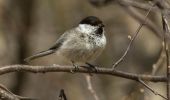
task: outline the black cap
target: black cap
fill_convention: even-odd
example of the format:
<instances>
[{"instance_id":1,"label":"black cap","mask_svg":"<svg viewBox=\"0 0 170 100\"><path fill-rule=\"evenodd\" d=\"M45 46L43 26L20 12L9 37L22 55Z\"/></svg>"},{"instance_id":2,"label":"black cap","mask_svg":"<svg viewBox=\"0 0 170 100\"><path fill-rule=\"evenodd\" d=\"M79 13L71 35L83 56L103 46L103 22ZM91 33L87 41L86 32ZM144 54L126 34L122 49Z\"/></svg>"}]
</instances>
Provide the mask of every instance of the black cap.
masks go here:
<instances>
[{"instance_id":1,"label":"black cap","mask_svg":"<svg viewBox=\"0 0 170 100\"><path fill-rule=\"evenodd\" d=\"M94 16L89 16L85 18L79 23L82 24L88 24L93 26L97 26L104 27L104 26L101 20L98 18Z\"/></svg>"}]
</instances>

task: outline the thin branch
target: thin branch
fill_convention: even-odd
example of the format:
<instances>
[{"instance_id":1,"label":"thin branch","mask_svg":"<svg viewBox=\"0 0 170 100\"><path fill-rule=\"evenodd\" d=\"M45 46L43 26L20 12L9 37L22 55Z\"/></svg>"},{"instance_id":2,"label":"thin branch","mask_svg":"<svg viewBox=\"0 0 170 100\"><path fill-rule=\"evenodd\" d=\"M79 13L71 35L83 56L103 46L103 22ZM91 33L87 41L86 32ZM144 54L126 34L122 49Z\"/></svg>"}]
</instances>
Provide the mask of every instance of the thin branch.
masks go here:
<instances>
[{"instance_id":1,"label":"thin branch","mask_svg":"<svg viewBox=\"0 0 170 100\"><path fill-rule=\"evenodd\" d=\"M154 90L152 88L139 78L138 82L140 83L148 89L153 93L156 95L158 95L163 98L167 100L169 100L167 98Z\"/></svg>"},{"instance_id":2,"label":"thin branch","mask_svg":"<svg viewBox=\"0 0 170 100\"><path fill-rule=\"evenodd\" d=\"M145 18L143 14L144 13L141 13L134 8L130 6L124 5L122 5L122 7L125 11L125 12L131 16L133 18L140 23L143 23L145 19L143 18ZM162 30L160 30L158 26L157 27L155 23L153 23L149 18L146 23L148 24L146 24L146 28L147 28L153 32L153 35L154 33L157 37L161 38L159 37L162 37L162 32L163 34ZM168 35L167 36L168 38Z\"/></svg>"},{"instance_id":3,"label":"thin branch","mask_svg":"<svg viewBox=\"0 0 170 100\"><path fill-rule=\"evenodd\" d=\"M166 14L164 13L162 13L162 23L164 32L163 36L164 36L163 40L165 53L166 53L166 60L167 74L167 79L168 77L167 84L167 96L168 100L170 100L170 70L169 57L169 50L166 38L165 39L165 34L168 33L170 33L169 28L168 22L166 16Z\"/></svg>"},{"instance_id":4,"label":"thin branch","mask_svg":"<svg viewBox=\"0 0 170 100\"><path fill-rule=\"evenodd\" d=\"M60 90L59 99L57 100L67 100L66 93L65 95L64 89L62 89Z\"/></svg>"},{"instance_id":5,"label":"thin branch","mask_svg":"<svg viewBox=\"0 0 170 100\"><path fill-rule=\"evenodd\" d=\"M138 9L145 10L146 10L147 12L148 8L149 10L152 5L147 2L148 3L138 2L140 1L128 0L89 0L89 2L93 5L97 7L106 6L106 5L115 3L115 2L119 4L120 5L127 5ZM156 11L159 9L155 7L153 8L154 10L152 11Z\"/></svg>"},{"instance_id":6,"label":"thin branch","mask_svg":"<svg viewBox=\"0 0 170 100\"><path fill-rule=\"evenodd\" d=\"M91 77L90 75L85 75L86 80L87 84L87 87L90 92L93 96L95 100L100 100L98 96L97 95L97 94L93 88L92 84Z\"/></svg>"},{"instance_id":7,"label":"thin branch","mask_svg":"<svg viewBox=\"0 0 170 100\"><path fill-rule=\"evenodd\" d=\"M10 66L6 66L0 67L0 75L1 75L13 72L24 72L39 73L56 72L67 72L72 73L69 71L73 70L76 73L90 73L106 75L121 77L127 79L136 80L137 82L138 78L141 78L142 80L154 82L166 82L167 80L168 79L164 76L157 76L136 74L125 72L117 70L113 70L109 68L97 68L97 71L90 70L86 68L80 67L79 66L77 70L74 70L75 68L74 66L63 66L59 65L47 66L37 66L21 65L8 65Z\"/></svg>"},{"instance_id":8,"label":"thin branch","mask_svg":"<svg viewBox=\"0 0 170 100\"><path fill-rule=\"evenodd\" d=\"M146 24L147 18L150 12L154 6L156 4L153 4L148 11L146 15L145 14L144 22L140 24L140 25L137 29L135 33L135 34L130 41L130 42L126 50L119 60L115 61L117 62L113 64L112 69L114 70L118 65L119 64L122 62L128 53L132 45L132 44L139 33L139 32L144 25Z\"/></svg>"},{"instance_id":9,"label":"thin branch","mask_svg":"<svg viewBox=\"0 0 170 100\"><path fill-rule=\"evenodd\" d=\"M148 3L150 2L144 3L138 1L132 0L117 0L120 6L121 5L125 5L129 6L143 10L144 10L148 11L152 5L150 4ZM155 7L153 8L154 10L152 11L154 11L157 10L155 11L159 10Z\"/></svg>"},{"instance_id":10,"label":"thin branch","mask_svg":"<svg viewBox=\"0 0 170 100\"><path fill-rule=\"evenodd\" d=\"M157 61L156 61L156 63L153 64L153 66L152 66L152 75L155 75L159 71L161 70L162 66L166 58L165 57L164 49L161 50L161 53ZM164 46L164 45L163 45ZM163 48L164 48L164 47Z\"/></svg>"},{"instance_id":11,"label":"thin branch","mask_svg":"<svg viewBox=\"0 0 170 100\"><path fill-rule=\"evenodd\" d=\"M168 45L166 44L166 41L165 41L165 47L166 48L165 51L166 51L166 62L167 62L166 67L167 67L167 78L169 79L167 80L167 97L168 97L168 100L170 100L170 65L169 65L169 48L168 48ZM166 45L167 45L167 46Z\"/></svg>"},{"instance_id":12,"label":"thin branch","mask_svg":"<svg viewBox=\"0 0 170 100\"><path fill-rule=\"evenodd\" d=\"M5 90L0 88L0 100L21 100L19 98L6 91Z\"/></svg>"},{"instance_id":13,"label":"thin branch","mask_svg":"<svg viewBox=\"0 0 170 100\"><path fill-rule=\"evenodd\" d=\"M9 96L5 97L6 98L8 98L8 100L12 100L10 99L14 100L11 98L22 100L36 100L38 99L28 97L24 97L22 96L16 95L13 93L11 91L1 84L0 85L0 91L4 91L5 92L1 92L0 94L0 95L4 95L5 94L1 94L2 93L4 93ZM3 98L1 96L0 97ZM1 99L0 98L0 100L1 100Z\"/></svg>"}]
</instances>

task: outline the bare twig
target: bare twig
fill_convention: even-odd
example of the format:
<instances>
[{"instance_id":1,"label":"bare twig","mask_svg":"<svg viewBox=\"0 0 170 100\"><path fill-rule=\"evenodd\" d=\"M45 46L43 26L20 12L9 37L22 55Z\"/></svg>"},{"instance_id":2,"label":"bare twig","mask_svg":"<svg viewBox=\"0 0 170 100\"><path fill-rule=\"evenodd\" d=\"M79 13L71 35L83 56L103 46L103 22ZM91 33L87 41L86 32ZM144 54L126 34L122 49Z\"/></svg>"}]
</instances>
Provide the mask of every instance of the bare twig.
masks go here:
<instances>
[{"instance_id":1,"label":"bare twig","mask_svg":"<svg viewBox=\"0 0 170 100\"><path fill-rule=\"evenodd\" d=\"M162 69L162 64L163 64L165 60L165 56L164 49L163 50L162 48L161 53L156 63L154 65L153 63L152 70L152 75L155 75L160 69L161 67ZM163 46L164 46L164 45L163 44Z\"/></svg>"},{"instance_id":2,"label":"bare twig","mask_svg":"<svg viewBox=\"0 0 170 100\"><path fill-rule=\"evenodd\" d=\"M0 100L21 100L19 98L6 91L5 90L0 88Z\"/></svg>"},{"instance_id":3,"label":"bare twig","mask_svg":"<svg viewBox=\"0 0 170 100\"><path fill-rule=\"evenodd\" d=\"M158 95L163 98L167 100L168 100L166 97L160 94L154 90L152 88L139 78L138 82L140 83L148 89L153 93L156 95Z\"/></svg>"},{"instance_id":4,"label":"bare twig","mask_svg":"<svg viewBox=\"0 0 170 100\"><path fill-rule=\"evenodd\" d=\"M86 80L87 84L87 87L90 92L93 96L95 100L100 100L95 91L93 88L91 78L93 78L89 75L85 75Z\"/></svg>"},{"instance_id":5,"label":"bare twig","mask_svg":"<svg viewBox=\"0 0 170 100\"><path fill-rule=\"evenodd\" d=\"M169 50L166 38L165 39L165 34L168 33L170 33L169 28L168 21L167 21L165 13L162 13L162 22L164 33L163 37L164 36L163 40L165 53L166 53L166 59L167 73L167 79L168 77L167 84L167 96L168 100L170 100L170 70L169 57Z\"/></svg>"},{"instance_id":6,"label":"bare twig","mask_svg":"<svg viewBox=\"0 0 170 100\"><path fill-rule=\"evenodd\" d=\"M167 2L167 0L152 0L150 1L155 2L156 1L156 5L160 10L164 10L169 8L170 6L169 2Z\"/></svg>"},{"instance_id":7,"label":"bare twig","mask_svg":"<svg viewBox=\"0 0 170 100\"><path fill-rule=\"evenodd\" d=\"M166 46L167 45L165 40L165 47L166 49L164 50L166 50L167 64L166 63L167 69L167 80L168 78L167 83L167 94L168 100L170 100L170 71L169 58L169 50L168 46Z\"/></svg>"},{"instance_id":8,"label":"bare twig","mask_svg":"<svg viewBox=\"0 0 170 100\"><path fill-rule=\"evenodd\" d=\"M125 5L129 6L143 10L144 10L148 11L152 5L147 2L148 3L143 3L139 1L131 0L117 0L120 5ZM153 9L155 9L152 11L158 10L155 6Z\"/></svg>"},{"instance_id":9,"label":"bare twig","mask_svg":"<svg viewBox=\"0 0 170 100\"><path fill-rule=\"evenodd\" d=\"M154 6L156 4L153 4L150 8L145 16L144 22L140 24L140 25L137 29L135 33L135 34L130 41L130 42L126 50L119 60L118 60L113 64L112 69L114 70L118 65L119 64L122 62L128 53L132 45L132 44L139 33L139 32L144 25L146 24L147 18L150 12Z\"/></svg>"},{"instance_id":10,"label":"bare twig","mask_svg":"<svg viewBox=\"0 0 170 100\"><path fill-rule=\"evenodd\" d=\"M59 99L57 100L67 100L67 98L65 94L64 89L62 89L60 90Z\"/></svg>"},{"instance_id":11,"label":"bare twig","mask_svg":"<svg viewBox=\"0 0 170 100\"><path fill-rule=\"evenodd\" d=\"M146 75L134 74L130 73L117 70L113 71L112 69L108 68L97 68L97 71L93 70L95 71L93 71L86 68L80 67L76 70L73 71L76 73L92 73L97 74L108 75L120 77L127 79L136 80L138 80L138 78L141 78L142 80L154 82L166 82L167 80L168 79L164 76L158 76ZM59 65L47 66L37 66L21 65L10 65L8 66L0 67L0 75L1 75L13 72L24 72L39 73L56 72L69 72L69 74L71 70L75 69L75 67L73 66L63 66Z\"/></svg>"},{"instance_id":12,"label":"bare twig","mask_svg":"<svg viewBox=\"0 0 170 100\"><path fill-rule=\"evenodd\" d=\"M118 3L120 5L126 5L136 8L143 10L147 10L151 8L149 7L153 6L147 2L148 3L144 3L139 1L131 0L89 0L89 2L95 6L99 7L104 6L108 5L106 4L111 4L115 2L116 1L116 3ZM156 7L152 9L155 9L152 11L157 11L158 10Z\"/></svg>"},{"instance_id":13,"label":"bare twig","mask_svg":"<svg viewBox=\"0 0 170 100\"><path fill-rule=\"evenodd\" d=\"M122 5L122 7L125 11L125 13L126 11L128 15L129 13L129 15L140 23L143 23L145 19L144 20L144 15L138 11L134 8L130 6L124 5ZM163 34L162 30L159 29L158 26L155 25L157 24L153 23L149 18L146 23L148 24L146 24L146 28L147 28L153 32L156 36L160 38L161 36L162 38L162 32Z\"/></svg>"},{"instance_id":14,"label":"bare twig","mask_svg":"<svg viewBox=\"0 0 170 100\"><path fill-rule=\"evenodd\" d=\"M23 97L23 96L19 96L12 93L11 91L1 84L0 84L0 89L1 89L1 91L5 91L0 93L6 93L7 94L8 93L9 96L5 98L8 98L8 100L12 100L10 98L15 98L20 100L38 100L34 98L30 98L30 97ZM0 94L0 95L3 95L3 94ZM9 99L8 97L10 97ZM12 96L14 96L12 97ZM10 96L11 96L11 97ZM0 100L1 100L1 99Z\"/></svg>"}]
</instances>

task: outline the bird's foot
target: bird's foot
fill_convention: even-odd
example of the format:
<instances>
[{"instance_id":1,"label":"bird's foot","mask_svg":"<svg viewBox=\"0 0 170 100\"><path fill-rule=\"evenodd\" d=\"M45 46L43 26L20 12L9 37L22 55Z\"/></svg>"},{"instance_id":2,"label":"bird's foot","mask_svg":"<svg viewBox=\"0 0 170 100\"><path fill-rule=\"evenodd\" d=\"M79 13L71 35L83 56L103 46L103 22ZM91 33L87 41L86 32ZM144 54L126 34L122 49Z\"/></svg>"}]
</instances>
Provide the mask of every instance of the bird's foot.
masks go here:
<instances>
[{"instance_id":1,"label":"bird's foot","mask_svg":"<svg viewBox=\"0 0 170 100\"><path fill-rule=\"evenodd\" d=\"M69 71L72 73L73 73L79 69L78 67L80 66L76 65L72 60L72 65L75 67Z\"/></svg>"},{"instance_id":2,"label":"bird's foot","mask_svg":"<svg viewBox=\"0 0 170 100\"><path fill-rule=\"evenodd\" d=\"M89 66L79 66L85 68L88 70L89 70L89 75L92 76L93 76L92 72L97 72L98 70L96 66L86 62L85 64Z\"/></svg>"},{"instance_id":3,"label":"bird's foot","mask_svg":"<svg viewBox=\"0 0 170 100\"><path fill-rule=\"evenodd\" d=\"M87 62L85 64L89 66L87 67L91 69L90 70L97 72L98 70L96 66L91 64Z\"/></svg>"}]
</instances>

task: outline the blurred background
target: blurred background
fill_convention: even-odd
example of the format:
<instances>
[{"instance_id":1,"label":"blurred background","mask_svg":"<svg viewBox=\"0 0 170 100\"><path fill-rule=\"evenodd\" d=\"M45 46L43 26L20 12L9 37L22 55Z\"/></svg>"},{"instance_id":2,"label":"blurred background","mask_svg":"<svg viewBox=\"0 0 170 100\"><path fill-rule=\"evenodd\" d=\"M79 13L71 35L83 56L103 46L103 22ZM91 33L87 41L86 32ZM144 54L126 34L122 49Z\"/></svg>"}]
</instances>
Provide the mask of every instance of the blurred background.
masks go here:
<instances>
[{"instance_id":1,"label":"blurred background","mask_svg":"<svg viewBox=\"0 0 170 100\"><path fill-rule=\"evenodd\" d=\"M77 26L81 19L91 15L99 17L104 22L107 40L107 45L101 56L93 63L102 67L112 67L112 64L118 60L124 53L130 40L128 36L134 34L139 24L139 20L133 16L133 13L128 10L128 7L143 16L146 14L146 9L140 9L126 5L124 5L119 2L104 2L104 0L98 0L103 3L100 4L96 3L95 0L0 0L0 65L25 64L23 59L37 52L48 49L58 38L64 31ZM60 89L64 89L69 100L94 100L93 96L90 93L87 88L87 84L83 74L59 73L31 74L33 73L11 73L0 76L0 83L4 85L14 93L19 95L37 98L41 100L57 100ZM161 36L154 33L161 33L162 30L160 12L155 8L149 17L156 30L144 26L137 37L124 61L118 66L118 69L123 71L144 74L151 74L153 71L153 67L162 55L162 40ZM92 83L95 90L100 99L101 100L163 100L158 96L156 96L148 90L143 88L139 83L129 80L117 77L100 75L93 75L92 79ZM57 64L66 65L71 64L55 54L32 61L29 65L50 65ZM165 84L159 83L149 83L155 90L164 95L166 94L165 88ZM164 59L161 62L161 68L154 74L159 75L164 75L166 67L164 65ZM150 5L150 3L146 0L134 0L140 3Z\"/></svg>"}]
</instances>

